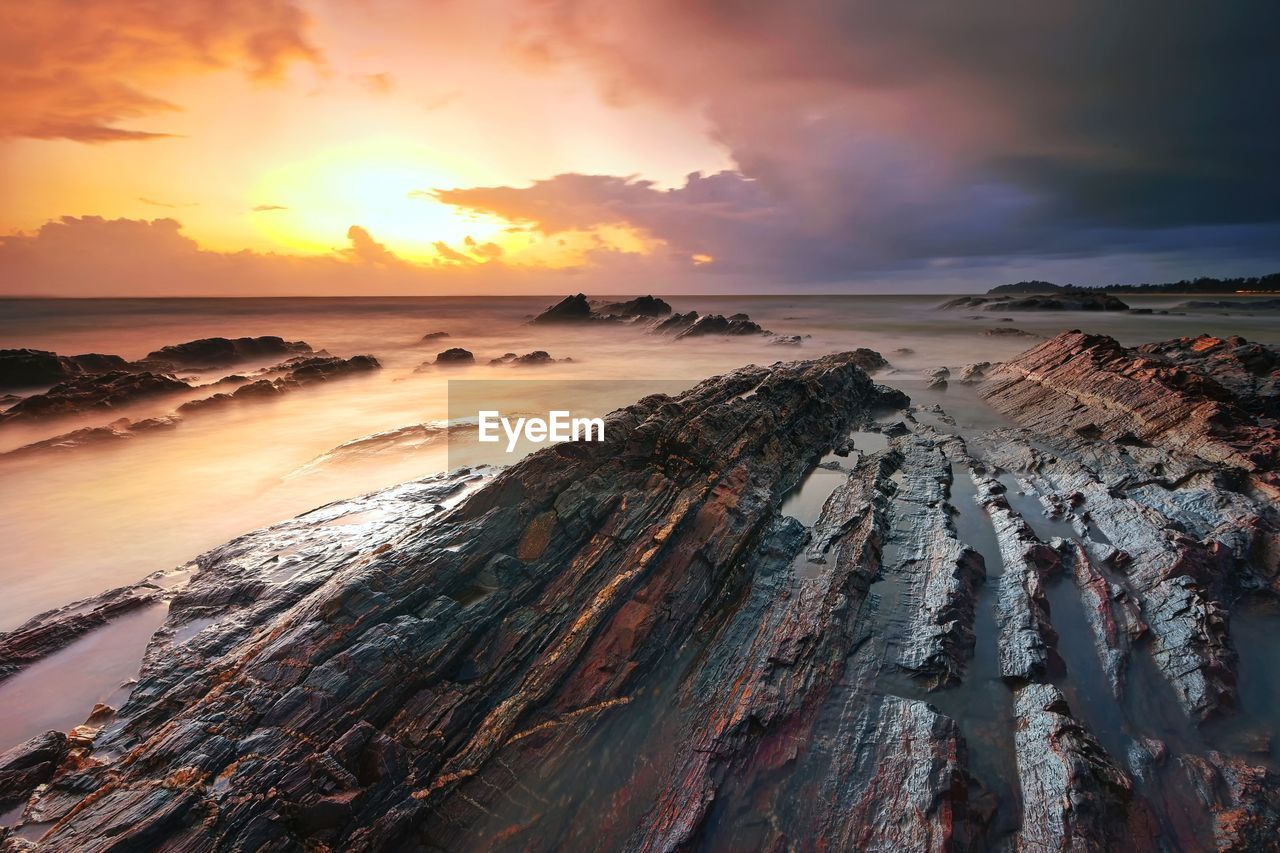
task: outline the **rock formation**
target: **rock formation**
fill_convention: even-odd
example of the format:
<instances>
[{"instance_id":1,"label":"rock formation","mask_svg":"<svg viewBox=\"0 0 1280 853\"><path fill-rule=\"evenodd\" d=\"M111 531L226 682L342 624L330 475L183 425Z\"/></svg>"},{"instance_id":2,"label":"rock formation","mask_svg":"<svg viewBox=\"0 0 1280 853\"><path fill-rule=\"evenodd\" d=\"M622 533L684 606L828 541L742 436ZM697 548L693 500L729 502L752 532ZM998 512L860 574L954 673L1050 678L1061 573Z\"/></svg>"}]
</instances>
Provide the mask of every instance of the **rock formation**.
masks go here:
<instances>
[{"instance_id":1,"label":"rock formation","mask_svg":"<svg viewBox=\"0 0 1280 853\"><path fill-rule=\"evenodd\" d=\"M21 390L53 385L76 376L129 369L129 363L119 356L92 353L72 356L61 356L54 352L30 349L0 349L0 390Z\"/></svg>"},{"instance_id":2,"label":"rock formation","mask_svg":"<svg viewBox=\"0 0 1280 853\"><path fill-rule=\"evenodd\" d=\"M654 394L608 416L607 442L555 444L502 471L460 471L335 504L237 539L200 557L190 583L175 592L129 701L61 742L55 732L0 757L0 791L22 806L19 831L44 849L626 849L1025 849L1244 850L1272 848L1280 828L1280 776L1266 753L1280 717L1242 686L1243 661L1274 658L1271 640L1238 648L1232 635L1254 603L1280 597L1280 516L1273 492L1275 431L1242 402L1253 387L1229 380L1238 360L1197 355L1192 342L1143 353L1101 337L1067 332L991 370L979 393L1014 425L982 432L870 382L860 352L737 370L674 397ZM84 612L72 607L3 642L38 652L50 626ZM794 497L813 497L822 510L801 520L782 511Z\"/></svg>"},{"instance_id":3,"label":"rock formation","mask_svg":"<svg viewBox=\"0 0 1280 853\"><path fill-rule=\"evenodd\" d=\"M224 367L248 361L283 357L311 352L311 347L303 341L287 341L277 336L229 338L220 337L206 338L163 347L148 354L141 363L151 363L181 368L199 368Z\"/></svg>"},{"instance_id":4,"label":"rock formation","mask_svg":"<svg viewBox=\"0 0 1280 853\"><path fill-rule=\"evenodd\" d=\"M450 367L459 366L466 366L475 364L475 357L471 352L463 348L455 347L438 353L434 364L438 366L446 366Z\"/></svg>"},{"instance_id":5,"label":"rock formation","mask_svg":"<svg viewBox=\"0 0 1280 853\"><path fill-rule=\"evenodd\" d=\"M191 386L173 376L146 372L111 371L106 373L77 376L60 382L45 392L27 397L16 403L0 415L0 424L20 419L25 420L73 415L98 410L107 410L147 399L189 391Z\"/></svg>"},{"instance_id":6,"label":"rock formation","mask_svg":"<svg viewBox=\"0 0 1280 853\"><path fill-rule=\"evenodd\" d=\"M490 360L489 365L538 366L553 364L559 362L571 362L572 358L556 359L544 350L538 350L522 355L514 353L506 353L501 357Z\"/></svg>"},{"instance_id":7,"label":"rock formation","mask_svg":"<svg viewBox=\"0 0 1280 853\"><path fill-rule=\"evenodd\" d=\"M985 311L1126 311L1130 307L1118 298L1103 292L1087 290L1066 289L1054 293L1026 295L968 296L955 298L938 307L945 310L971 310L979 308Z\"/></svg>"}]
</instances>

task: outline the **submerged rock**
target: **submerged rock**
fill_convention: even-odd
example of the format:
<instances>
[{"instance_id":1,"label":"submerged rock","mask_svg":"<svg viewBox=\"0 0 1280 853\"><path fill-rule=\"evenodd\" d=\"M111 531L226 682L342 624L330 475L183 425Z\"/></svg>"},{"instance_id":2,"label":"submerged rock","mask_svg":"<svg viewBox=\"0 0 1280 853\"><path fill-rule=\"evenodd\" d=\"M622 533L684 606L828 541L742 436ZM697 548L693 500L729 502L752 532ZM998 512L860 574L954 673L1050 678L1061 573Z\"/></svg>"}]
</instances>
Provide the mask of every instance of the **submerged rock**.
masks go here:
<instances>
[{"instance_id":1,"label":"submerged rock","mask_svg":"<svg viewBox=\"0 0 1280 853\"><path fill-rule=\"evenodd\" d=\"M56 384L46 392L25 398L0 414L0 424L19 419L33 419L73 415L97 410L110 409L148 399L190 390L191 386L173 376L143 372L112 371L108 373L78 376Z\"/></svg>"}]
</instances>

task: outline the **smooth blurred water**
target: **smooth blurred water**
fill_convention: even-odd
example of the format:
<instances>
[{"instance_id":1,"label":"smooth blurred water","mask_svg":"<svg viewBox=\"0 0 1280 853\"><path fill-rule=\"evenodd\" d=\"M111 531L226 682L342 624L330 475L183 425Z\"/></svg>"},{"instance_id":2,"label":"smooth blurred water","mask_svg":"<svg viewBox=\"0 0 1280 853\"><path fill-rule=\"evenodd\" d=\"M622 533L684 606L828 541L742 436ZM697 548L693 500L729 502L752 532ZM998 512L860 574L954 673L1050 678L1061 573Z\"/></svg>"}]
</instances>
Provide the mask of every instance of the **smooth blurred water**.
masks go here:
<instances>
[{"instance_id":1,"label":"smooth blurred water","mask_svg":"<svg viewBox=\"0 0 1280 853\"><path fill-rule=\"evenodd\" d=\"M269 402L248 403L191 416L175 430L56 455L0 460L0 631L39 612L173 566L248 530L296 515L325 502L441 471L447 463L443 442L411 442L319 466L308 463L353 438L445 419L447 379L661 380L673 390L746 363L766 364L859 347L877 349L893 363L897 380L929 367L1005 359L1035 344L1040 338L983 336L984 329L1014 326L1045 338L1070 327L1105 332L1128 344L1207 332L1280 341L1280 319L1214 314L1179 316L1086 313L984 314L935 310L946 297L841 296L739 297L666 297L677 311L730 314L743 311L775 333L809 335L799 347L771 345L766 338L698 339L678 342L632 328L530 326L525 322L559 297L276 299L0 300L0 348L33 347L65 353L102 352L136 358L167 344L211 336L280 335L338 355L373 354L385 367L375 374L308 387ZM81 426L171 412L181 396L114 412L29 426L0 425L0 452ZM506 352L525 353L538 348L575 361L535 368L488 366L487 361ZM480 364L460 371L414 368L452 345L472 350ZM1130 298L1131 304L1159 309L1186 297ZM450 332L449 339L419 345L424 332Z\"/></svg>"}]
</instances>

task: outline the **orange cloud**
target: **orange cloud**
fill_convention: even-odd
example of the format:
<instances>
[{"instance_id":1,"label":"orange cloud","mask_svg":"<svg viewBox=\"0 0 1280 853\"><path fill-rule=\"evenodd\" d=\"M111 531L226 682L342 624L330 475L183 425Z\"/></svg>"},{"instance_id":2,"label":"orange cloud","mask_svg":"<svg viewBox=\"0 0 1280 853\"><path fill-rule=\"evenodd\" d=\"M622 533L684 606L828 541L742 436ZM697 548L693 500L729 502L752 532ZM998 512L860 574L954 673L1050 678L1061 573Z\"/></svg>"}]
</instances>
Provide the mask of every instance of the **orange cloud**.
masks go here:
<instances>
[{"instance_id":1,"label":"orange cloud","mask_svg":"<svg viewBox=\"0 0 1280 853\"><path fill-rule=\"evenodd\" d=\"M434 241L433 246L439 257L445 261L456 263L467 264L475 263L474 259L452 248L445 241Z\"/></svg>"},{"instance_id":2,"label":"orange cloud","mask_svg":"<svg viewBox=\"0 0 1280 853\"><path fill-rule=\"evenodd\" d=\"M554 293L573 288L564 282L565 271L508 265L494 257L501 249L483 244L467 245L468 252L491 261L485 264L445 245L445 249L469 261L417 264L396 255L359 224L347 229L348 245L324 256L307 256L241 251L228 253L206 250L182 233L181 225L172 218L145 220L66 216L47 223L35 232L0 236L0 296L176 296L209 295L235 296L427 293ZM654 274L662 275L664 281L675 282L678 269L655 266L654 258L637 265L635 256L601 249L593 259L610 270L599 292L632 293L651 286Z\"/></svg>"},{"instance_id":3,"label":"orange cloud","mask_svg":"<svg viewBox=\"0 0 1280 853\"><path fill-rule=\"evenodd\" d=\"M359 263L381 267L398 266L407 263L392 252L382 243L375 240L365 227L357 225L351 225L347 232L347 237L351 244L349 248L343 250L343 256Z\"/></svg>"},{"instance_id":4,"label":"orange cloud","mask_svg":"<svg viewBox=\"0 0 1280 853\"><path fill-rule=\"evenodd\" d=\"M154 139L170 135L119 127L120 122L182 109L146 90L177 76L237 67L255 79L274 79L294 60L319 62L319 55L305 38L306 17L294 2L260 2L256 0L186 0L180 3L155 3L148 0L47 0L37 3L0 3L0 137L62 138L90 142Z\"/></svg>"}]
</instances>

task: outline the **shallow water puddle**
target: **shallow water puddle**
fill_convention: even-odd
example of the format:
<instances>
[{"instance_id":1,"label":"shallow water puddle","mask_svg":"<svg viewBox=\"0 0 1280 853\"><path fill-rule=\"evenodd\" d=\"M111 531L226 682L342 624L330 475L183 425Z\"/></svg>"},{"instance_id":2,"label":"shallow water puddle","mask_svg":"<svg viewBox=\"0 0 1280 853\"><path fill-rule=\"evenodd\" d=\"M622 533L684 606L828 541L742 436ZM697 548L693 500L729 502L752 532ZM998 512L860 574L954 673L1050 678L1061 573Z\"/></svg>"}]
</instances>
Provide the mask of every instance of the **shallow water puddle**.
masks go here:
<instances>
[{"instance_id":1,"label":"shallow water puddle","mask_svg":"<svg viewBox=\"0 0 1280 853\"><path fill-rule=\"evenodd\" d=\"M103 702L119 708L131 689L122 685L137 675L144 651L151 637L164 621L168 611L168 603L156 603L127 614L77 640L70 645L0 683L0 705L5 712L0 718L0 751L49 730L66 731L84 721L96 703Z\"/></svg>"}]
</instances>

